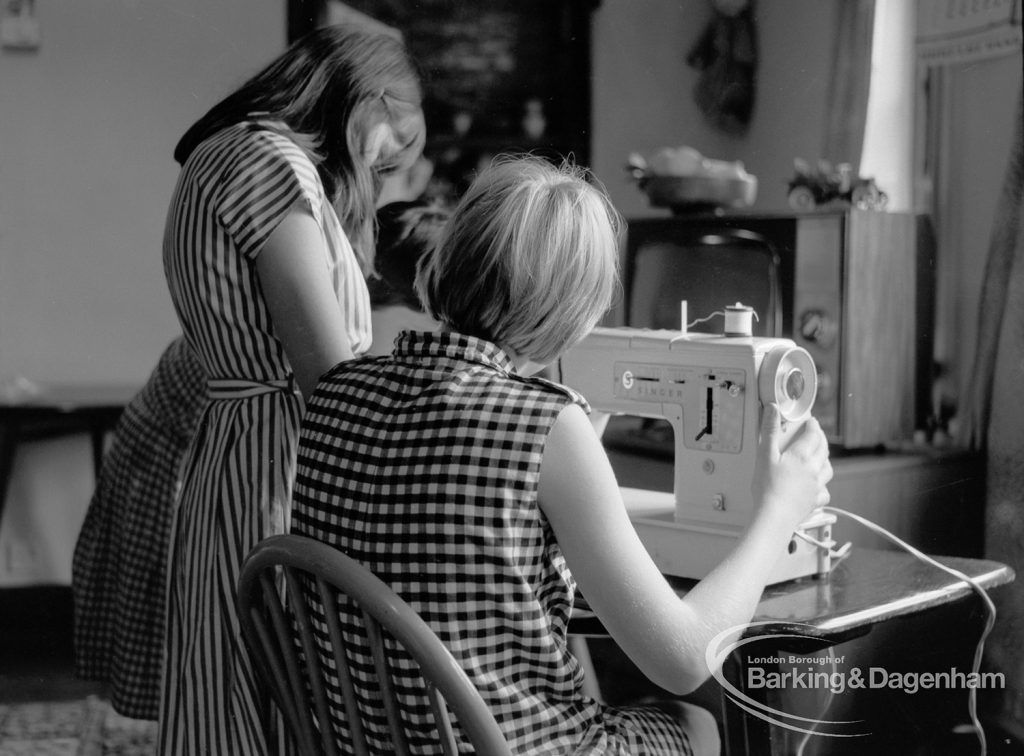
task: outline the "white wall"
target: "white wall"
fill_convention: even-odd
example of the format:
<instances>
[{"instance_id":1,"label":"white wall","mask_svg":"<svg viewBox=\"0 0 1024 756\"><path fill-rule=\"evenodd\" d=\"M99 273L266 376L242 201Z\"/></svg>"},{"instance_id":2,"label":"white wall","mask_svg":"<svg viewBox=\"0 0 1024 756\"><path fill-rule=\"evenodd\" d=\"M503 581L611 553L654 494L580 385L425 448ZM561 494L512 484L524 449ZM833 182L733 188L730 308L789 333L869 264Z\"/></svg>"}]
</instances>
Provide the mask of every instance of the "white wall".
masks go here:
<instances>
[{"instance_id":1,"label":"white wall","mask_svg":"<svg viewBox=\"0 0 1024 756\"><path fill-rule=\"evenodd\" d=\"M37 52L0 50L0 382L21 375L37 382L143 382L164 345L178 331L163 277L160 252L164 216L177 171L171 155L176 139L204 110L285 46L285 4L280 0L94 0L85 2L35 2L43 43ZM71 547L92 486L87 444L81 439L28 445L18 457L0 533L0 584L30 580L65 581Z\"/></svg>"},{"instance_id":2,"label":"white wall","mask_svg":"<svg viewBox=\"0 0 1024 756\"><path fill-rule=\"evenodd\" d=\"M246 74L284 47L284 3L276 0L92 0L85 2L36 2L43 43L38 53L0 51L0 318L0 376L21 374L38 381L141 381L177 327L166 291L160 260L161 228L177 169L170 155L177 138L192 121Z\"/></svg>"},{"instance_id":3,"label":"white wall","mask_svg":"<svg viewBox=\"0 0 1024 756\"><path fill-rule=\"evenodd\" d=\"M743 161L748 171L759 178L759 191L755 206L764 211L787 210L786 194L795 156L814 161L823 156L825 113L838 0L792 0L758 3L755 24L759 50L755 110L748 132L739 138L726 135L709 126L693 101L692 92L700 74L686 63L686 57L712 17L707 0L603 0L593 19L593 170L606 184L616 206L629 218L667 212L648 208L645 196L625 178L624 164L631 150L649 156L662 146L690 145L711 158Z\"/></svg>"}]
</instances>

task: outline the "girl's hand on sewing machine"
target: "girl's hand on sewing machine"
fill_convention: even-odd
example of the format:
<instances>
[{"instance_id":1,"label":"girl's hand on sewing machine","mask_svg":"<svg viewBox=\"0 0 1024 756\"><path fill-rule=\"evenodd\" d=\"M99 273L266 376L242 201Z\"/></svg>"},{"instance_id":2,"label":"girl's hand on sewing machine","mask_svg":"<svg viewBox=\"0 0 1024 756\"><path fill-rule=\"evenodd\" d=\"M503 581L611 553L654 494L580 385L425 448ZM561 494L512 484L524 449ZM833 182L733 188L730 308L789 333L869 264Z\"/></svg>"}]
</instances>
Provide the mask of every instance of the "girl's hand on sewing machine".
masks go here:
<instances>
[{"instance_id":1,"label":"girl's hand on sewing machine","mask_svg":"<svg viewBox=\"0 0 1024 756\"><path fill-rule=\"evenodd\" d=\"M817 421L811 416L789 440L784 438L779 409L774 403L764 408L758 456L752 486L753 496L765 514L795 527L815 509L830 502L827 487L833 473L828 454L828 443Z\"/></svg>"}]
</instances>

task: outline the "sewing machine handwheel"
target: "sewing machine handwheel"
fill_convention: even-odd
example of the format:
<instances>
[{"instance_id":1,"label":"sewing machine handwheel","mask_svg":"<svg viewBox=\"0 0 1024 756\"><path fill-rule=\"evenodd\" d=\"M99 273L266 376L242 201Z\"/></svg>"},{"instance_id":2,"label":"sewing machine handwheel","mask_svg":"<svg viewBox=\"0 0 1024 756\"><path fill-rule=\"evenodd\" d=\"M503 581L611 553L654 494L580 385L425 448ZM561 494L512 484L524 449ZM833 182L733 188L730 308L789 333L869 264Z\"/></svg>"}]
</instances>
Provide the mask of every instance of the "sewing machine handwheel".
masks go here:
<instances>
[{"instance_id":1,"label":"sewing machine handwheel","mask_svg":"<svg viewBox=\"0 0 1024 756\"><path fill-rule=\"evenodd\" d=\"M758 384L761 401L765 403L775 402L778 406L783 419L790 422L801 422L810 415L817 389L817 375L813 359L807 351L798 346L775 346L764 358L759 371Z\"/></svg>"}]
</instances>

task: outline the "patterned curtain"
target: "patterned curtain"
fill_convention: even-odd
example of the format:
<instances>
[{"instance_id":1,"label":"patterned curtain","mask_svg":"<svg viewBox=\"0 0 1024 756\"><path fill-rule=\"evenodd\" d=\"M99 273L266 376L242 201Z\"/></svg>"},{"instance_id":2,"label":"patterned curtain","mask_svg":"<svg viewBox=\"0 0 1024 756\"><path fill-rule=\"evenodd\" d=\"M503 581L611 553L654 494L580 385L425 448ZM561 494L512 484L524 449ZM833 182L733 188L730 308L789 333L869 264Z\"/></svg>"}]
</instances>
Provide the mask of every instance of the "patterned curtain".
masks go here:
<instances>
[{"instance_id":1,"label":"patterned curtain","mask_svg":"<svg viewBox=\"0 0 1024 756\"><path fill-rule=\"evenodd\" d=\"M843 0L838 6L839 17L835 52L826 115L826 130L824 146L824 158L834 163L850 163L855 177L859 173L866 121L871 72L872 42L876 0Z\"/></svg>"}]
</instances>

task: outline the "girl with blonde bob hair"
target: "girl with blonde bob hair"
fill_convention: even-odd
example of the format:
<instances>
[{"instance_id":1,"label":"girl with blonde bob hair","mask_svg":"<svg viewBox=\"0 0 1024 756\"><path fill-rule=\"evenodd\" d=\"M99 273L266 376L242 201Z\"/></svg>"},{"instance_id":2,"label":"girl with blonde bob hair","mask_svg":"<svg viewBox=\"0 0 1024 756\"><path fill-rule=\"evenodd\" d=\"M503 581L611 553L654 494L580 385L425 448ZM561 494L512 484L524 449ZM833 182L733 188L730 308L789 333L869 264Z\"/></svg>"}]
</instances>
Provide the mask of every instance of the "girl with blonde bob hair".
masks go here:
<instances>
[{"instance_id":1,"label":"girl with blonde bob hair","mask_svg":"<svg viewBox=\"0 0 1024 756\"><path fill-rule=\"evenodd\" d=\"M753 491L760 510L732 554L684 597L678 596L656 567L630 523L611 465L590 422L586 400L567 387L533 374L583 337L609 306L615 289L619 217L602 191L577 167L553 167L537 159L503 159L482 172L456 208L443 237L420 265L416 286L428 312L443 324L437 332L402 332L391 355L350 360L323 374L307 408L299 445L291 531L326 542L364 564L401 595L437 634L486 700L514 753L646 754L651 756L719 753L719 734L710 712L679 701L611 707L586 694L585 674L566 637L578 586L615 641L653 682L676 694L690 692L709 677L704 651L716 635L749 621L764 588L767 566L784 551L794 530L813 508L825 502L830 471L825 437L813 418L783 451L778 409L766 410ZM405 726L412 742L434 743L424 682L404 652L388 648ZM346 637L366 638L351 607L340 608ZM370 674L357 670L353 681L361 698L369 701ZM388 752L385 735L370 744L374 752ZM340 743L347 741L346 724L333 722ZM374 703L366 721L387 715ZM368 641L349 653L369 656Z\"/></svg>"},{"instance_id":2,"label":"girl with blonde bob hair","mask_svg":"<svg viewBox=\"0 0 1024 756\"><path fill-rule=\"evenodd\" d=\"M601 189L589 182L586 170L565 162L559 169L539 158L502 156L480 175L463 197L435 252L421 261L416 286L425 311L449 329L496 343L541 366L550 362L590 331L610 306L615 291L621 217Z\"/></svg>"}]
</instances>

